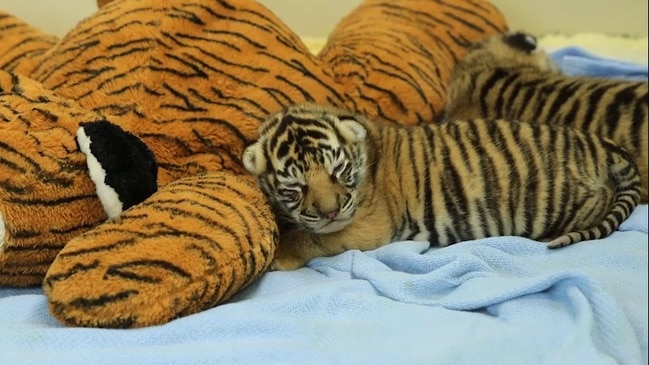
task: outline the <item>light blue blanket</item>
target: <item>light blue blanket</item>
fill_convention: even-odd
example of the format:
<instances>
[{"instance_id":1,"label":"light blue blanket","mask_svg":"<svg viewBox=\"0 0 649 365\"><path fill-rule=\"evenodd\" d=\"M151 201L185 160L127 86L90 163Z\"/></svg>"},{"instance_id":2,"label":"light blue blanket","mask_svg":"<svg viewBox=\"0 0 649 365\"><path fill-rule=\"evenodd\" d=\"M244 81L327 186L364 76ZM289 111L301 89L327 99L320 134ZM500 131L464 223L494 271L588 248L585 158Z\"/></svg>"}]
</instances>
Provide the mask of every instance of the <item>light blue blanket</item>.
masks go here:
<instances>
[{"instance_id":1,"label":"light blue blanket","mask_svg":"<svg viewBox=\"0 0 649 365\"><path fill-rule=\"evenodd\" d=\"M578 47L566 47L551 53L551 56L554 61L565 74L576 76L589 76L610 77L637 80L646 80L648 77L648 69L647 65L642 65L624 61L600 57Z\"/></svg>"},{"instance_id":2,"label":"light blue blanket","mask_svg":"<svg viewBox=\"0 0 649 365\"><path fill-rule=\"evenodd\" d=\"M40 289L0 289L0 364L383 364L646 364L648 351L648 207L642 204L620 229L608 238L550 251L541 243L514 237L501 237L472 241L440 249L423 242L399 242L368 252L350 251L335 257L313 259L308 267L292 272L268 273L227 303L201 313L173 321L163 326L132 330L112 330L63 327L48 314L46 300Z\"/></svg>"}]
</instances>

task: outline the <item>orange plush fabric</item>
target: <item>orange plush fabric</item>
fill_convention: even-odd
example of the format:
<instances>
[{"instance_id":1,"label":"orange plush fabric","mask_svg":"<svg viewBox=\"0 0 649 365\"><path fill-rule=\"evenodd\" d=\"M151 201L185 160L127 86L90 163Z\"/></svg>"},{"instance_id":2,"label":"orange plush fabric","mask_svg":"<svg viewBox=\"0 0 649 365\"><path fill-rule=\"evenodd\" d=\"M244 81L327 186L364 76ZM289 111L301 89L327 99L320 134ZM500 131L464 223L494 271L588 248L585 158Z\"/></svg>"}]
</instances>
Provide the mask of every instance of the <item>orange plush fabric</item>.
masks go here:
<instances>
[{"instance_id":1,"label":"orange plush fabric","mask_svg":"<svg viewBox=\"0 0 649 365\"><path fill-rule=\"evenodd\" d=\"M298 36L267 9L253 0L121 0L97 2L103 7L74 28L59 42L7 14L0 13L0 285L22 286L43 284L53 316L70 326L133 327L158 324L217 305L261 275L270 264L277 240L277 226L264 198L245 173L240 160L244 147L255 139L259 125L267 115L288 104L310 100L354 110L386 122L408 125L431 122L441 111L452 68L470 44L507 29L501 14L485 0L396 0L391 2L367 0L342 20L319 55L311 55ZM139 138L152 151L158 165L158 192L111 221L107 218L88 175L85 156L76 145L75 135L83 123L102 120L118 126Z\"/></svg>"}]
</instances>

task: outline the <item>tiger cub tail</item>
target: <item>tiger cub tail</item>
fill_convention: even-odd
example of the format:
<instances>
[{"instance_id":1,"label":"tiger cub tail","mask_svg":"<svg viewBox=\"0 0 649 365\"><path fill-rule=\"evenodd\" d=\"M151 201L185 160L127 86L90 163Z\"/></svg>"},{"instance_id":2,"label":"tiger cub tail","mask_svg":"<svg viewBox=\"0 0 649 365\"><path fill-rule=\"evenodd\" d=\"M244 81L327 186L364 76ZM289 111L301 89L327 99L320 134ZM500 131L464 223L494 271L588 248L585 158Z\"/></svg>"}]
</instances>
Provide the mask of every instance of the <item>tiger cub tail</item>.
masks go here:
<instances>
[{"instance_id":1,"label":"tiger cub tail","mask_svg":"<svg viewBox=\"0 0 649 365\"><path fill-rule=\"evenodd\" d=\"M604 141L602 146L610 152L607 161L609 176L615 187L615 191L612 204L610 210L600 223L590 228L568 233L557 238L549 242L547 246L552 249L561 248L580 241L600 239L608 236L619 227L622 222L628 218L640 201L641 181L637 166L631 156L623 149L613 143L608 141Z\"/></svg>"}]
</instances>

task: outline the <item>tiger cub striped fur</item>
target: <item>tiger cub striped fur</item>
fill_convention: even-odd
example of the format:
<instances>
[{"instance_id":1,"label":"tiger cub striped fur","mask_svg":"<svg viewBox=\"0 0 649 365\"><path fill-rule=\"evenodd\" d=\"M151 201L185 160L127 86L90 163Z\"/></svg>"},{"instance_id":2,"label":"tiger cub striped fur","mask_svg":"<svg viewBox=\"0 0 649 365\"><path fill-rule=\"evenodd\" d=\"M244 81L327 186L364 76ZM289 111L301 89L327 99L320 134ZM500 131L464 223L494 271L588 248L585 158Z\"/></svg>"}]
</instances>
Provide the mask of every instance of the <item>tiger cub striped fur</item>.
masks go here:
<instances>
[{"instance_id":1,"label":"tiger cub striped fur","mask_svg":"<svg viewBox=\"0 0 649 365\"><path fill-rule=\"evenodd\" d=\"M537 39L529 34L518 32L491 37L473 47L463 59L457 64L449 88L445 119L495 118L515 119L521 121L568 126L609 138L629 152L634 158L642 179L641 202L646 203L648 199L649 164L648 155L649 142L648 132L648 81L637 81L588 77L575 77L562 74L547 54L537 47Z\"/></svg>"},{"instance_id":2,"label":"tiger cub striped fur","mask_svg":"<svg viewBox=\"0 0 649 365\"><path fill-rule=\"evenodd\" d=\"M300 267L313 257L334 255L350 249L368 250L399 240L428 240L433 244L444 246L467 240L492 236L513 235L548 241L548 247L555 248L608 236L632 212L639 200L640 181L635 164L625 151L610 141L569 129L499 120L458 121L407 128L375 123L358 114L314 104L300 104L287 107L269 117L261 127L259 139L244 150L243 164L255 177L279 217L295 227L282 233L272 268L288 270Z\"/></svg>"}]
</instances>

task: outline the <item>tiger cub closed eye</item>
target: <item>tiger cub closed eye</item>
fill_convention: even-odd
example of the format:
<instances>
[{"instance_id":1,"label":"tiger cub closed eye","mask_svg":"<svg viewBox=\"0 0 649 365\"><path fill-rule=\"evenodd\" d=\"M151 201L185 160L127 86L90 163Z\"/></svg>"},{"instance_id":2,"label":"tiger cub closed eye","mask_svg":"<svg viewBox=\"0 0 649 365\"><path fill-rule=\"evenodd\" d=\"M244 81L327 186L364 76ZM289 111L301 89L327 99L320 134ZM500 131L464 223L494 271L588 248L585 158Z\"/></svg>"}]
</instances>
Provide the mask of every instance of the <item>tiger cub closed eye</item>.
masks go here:
<instances>
[{"instance_id":1,"label":"tiger cub closed eye","mask_svg":"<svg viewBox=\"0 0 649 365\"><path fill-rule=\"evenodd\" d=\"M648 188L649 176L648 81L635 81L589 77L573 77L562 74L547 54L537 47L536 39L530 34L516 32L494 36L474 46L456 66L448 91L445 119L500 118L525 122L568 126L609 138L626 150L632 155L640 172L642 183L641 200L645 204L648 200Z\"/></svg>"},{"instance_id":2,"label":"tiger cub closed eye","mask_svg":"<svg viewBox=\"0 0 649 365\"><path fill-rule=\"evenodd\" d=\"M243 165L253 174L279 217L295 226L282 234L273 264L273 269L288 270L301 267L313 257L334 255L350 249L370 250L397 240L427 240L435 245L446 246L457 242L491 236L514 235L547 241L551 248L607 236L627 217L638 203L640 180L635 165L626 152L610 141L569 129L498 120L494 121L473 120L407 128L381 125L343 110L310 104L301 104L288 107L270 116L261 127L259 139L244 150Z\"/></svg>"}]
</instances>

